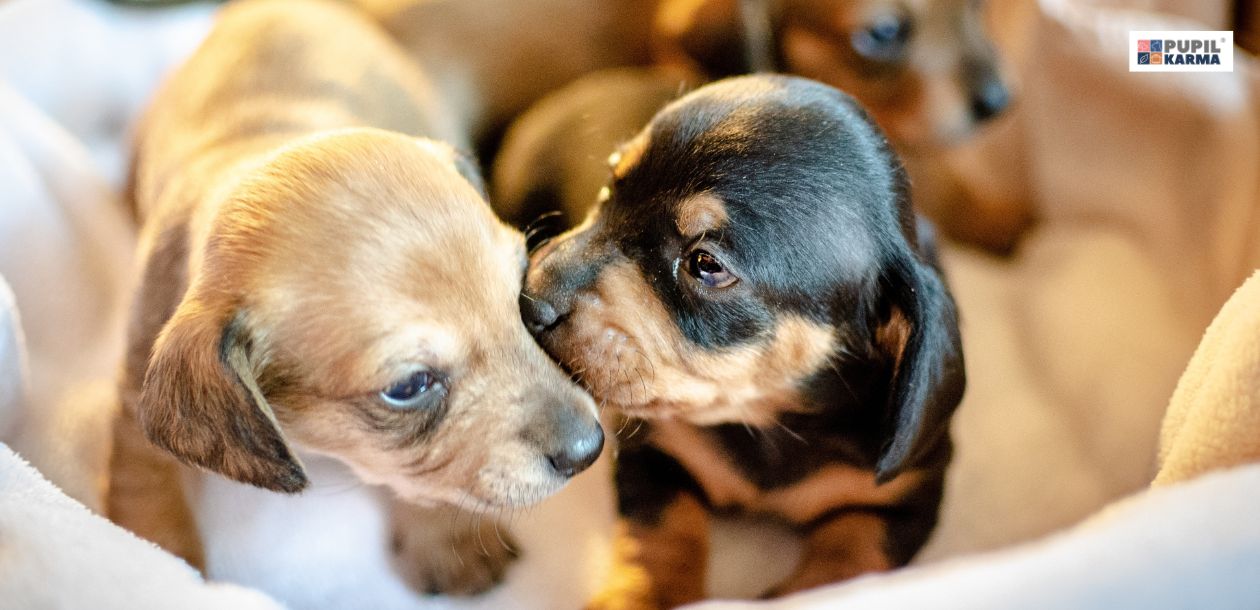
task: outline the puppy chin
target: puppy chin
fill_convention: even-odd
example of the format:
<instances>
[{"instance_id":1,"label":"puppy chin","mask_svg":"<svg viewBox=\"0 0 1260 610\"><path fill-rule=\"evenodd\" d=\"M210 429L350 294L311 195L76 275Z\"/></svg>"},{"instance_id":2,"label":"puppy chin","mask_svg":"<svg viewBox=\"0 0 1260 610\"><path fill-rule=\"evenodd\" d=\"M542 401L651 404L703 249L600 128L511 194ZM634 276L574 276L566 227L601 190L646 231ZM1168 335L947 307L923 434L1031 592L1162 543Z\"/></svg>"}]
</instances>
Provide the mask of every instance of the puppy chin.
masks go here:
<instances>
[{"instance_id":1,"label":"puppy chin","mask_svg":"<svg viewBox=\"0 0 1260 610\"><path fill-rule=\"evenodd\" d=\"M558 475L545 473L541 467L520 471L510 468L492 468L483 470L479 473L477 486L480 496L493 508L514 508L531 506L540 502L560 490L569 480Z\"/></svg>"},{"instance_id":2,"label":"puppy chin","mask_svg":"<svg viewBox=\"0 0 1260 610\"><path fill-rule=\"evenodd\" d=\"M518 469L507 466L484 468L478 473L476 483L468 488L454 488L408 479L381 480L380 484L390 488L401 498L410 503L424 506L451 505L470 512L494 512L499 510L531 506L540 502L560 490L567 481L564 477L544 472L543 468Z\"/></svg>"},{"instance_id":3,"label":"puppy chin","mask_svg":"<svg viewBox=\"0 0 1260 610\"><path fill-rule=\"evenodd\" d=\"M564 485L564 481L525 482L514 480L501 480L496 477L484 477L474 489L438 488L421 485L388 485L400 498L409 503L425 507L447 505L456 507L464 511L476 513L487 513L536 504L557 491Z\"/></svg>"}]
</instances>

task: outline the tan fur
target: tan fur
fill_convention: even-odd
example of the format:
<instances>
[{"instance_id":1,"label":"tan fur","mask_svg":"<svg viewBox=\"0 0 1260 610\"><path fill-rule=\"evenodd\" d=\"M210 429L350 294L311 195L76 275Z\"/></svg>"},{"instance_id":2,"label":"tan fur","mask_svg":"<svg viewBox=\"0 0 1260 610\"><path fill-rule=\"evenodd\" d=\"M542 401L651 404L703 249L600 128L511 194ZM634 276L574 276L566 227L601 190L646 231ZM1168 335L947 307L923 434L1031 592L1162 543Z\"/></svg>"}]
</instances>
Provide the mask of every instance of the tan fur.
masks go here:
<instances>
[{"instance_id":1,"label":"tan fur","mask_svg":"<svg viewBox=\"0 0 1260 610\"><path fill-rule=\"evenodd\" d=\"M395 526L391 543L396 568L414 591L454 594L473 594L485 590L502 579L508 566L518 555L517 544L503 526L493 519L483 519L447 506L428 508L396 503L392 506L391 519ZM423 561L412 561L420 556Z\"/></svg>"},{"instance_id":2,"label":"tan fur","mask_svg":"<svg viewBox=\"0 0 1260 610\"><path fill-rule=\"evenodd\" d=\"M649 610L675 607L703 600L705 596L704 583L709 545L709 519L706 509L695 497L680 494L662 513L658 521L650 525L627 520L620 523L615 545L613 577L587 605L586 610Z\"/></svg>"},{"instance_id":3,"label":"tan fur","mask_svg":"<svg viewBox=\"0 0 1260 610\"><path fill-rule=\"evenodd\" d=\"M249 0L226 7L210 37L158 95L139 135L135 171L136 208L144 224L141 252L144 272L133 316L121 391L126 416L140 425L119 426L119 434L143 434L183 461L261 487L293 493L308 484L297 450L337 456L368 483L386 485L407 501L460 503L475 510L536 502L563 485L527 432L542 429L560 412L597 425L593 404L541 350L522 326L516 305L525 258L522 236L496 220L451 145L421 135L466 147L466 139L432 91L433 85L376 26L348 6L321 0ZM163 533L163 528L188 528L187 510L171 508L172 517L154 513L159 506L181 507L174 462L143 441L119 438L112 473L121 484L110 491L111 516L198 564L199 548L183 533ZM377 395L420 368L441 372L449 392L441 415L391 408Z\"/></svg>"},{"instance_id":4,"label":"tan fur","mask_svg":"<svg viewBox=\"0 0 1260 610\"><path fill-rule=\"evenodd\" d=\"M679 234L687 238L695 238L707 232L715 231L727 222L727 216L724 203L716 196L709 194L701 194L689 198L678 205L675 221Z\"/></svg>"},{"instance_id":5,"label":"tan fur","mask_svg":"<svg viewBox=\"0 0 1260 610\"><path fill-rule=\"evenodd\" d=\"M797 408L796 383L824 365L835 349L832 328L795 317L785 318L763 341L719 351L703 350L684 338L636 266L628 261L604 267L592 291L577 296L588 301L574 310L574 316L562 331L567 335L552 342L561 360L578 365L581 376L594 393L626 414L663 418L678 417L699 425L742 421L755 426L771 423L777 414Z\"/></svg>"},{"instance_id":6,"label":"tan fur","mask_svg":"<svg viewBox=\"0 0 1260 610\"><path fill-rule=\"evenodd\" d=\"M738 509L745 513L773 515L797 524L806 524L834 509L847 506L894 506L908 493L916 489L924 481L920 473L906 473L883 485L877 485L872 471L842 464L827 464L796 484L770 490L761 490L741 474L725 452L718 448L694 426L678 421L657 421L652 423L650 442L679 462L696 480L713 506L720 509Z\"/></svg>"},{"instance_id":7,"label":"tan fur","mask_svg":"<svg viewBox=\"0 0 1260 610\"><path fill-rule=\"evenodd\" d=\"M105 512L112 520L138 535L182 558L195 567L204 568L204 553L191 510L182 493L178 493L181 483L179 465L173 457L157 450L145 440L131 413L122 412L115 420L111 453L111 466L107 489Z\"/></svg>"},{"instance_id":8,"label":"tan fur","mask_svg":"<svg viewBox=\"0 0 1260 610\"><path fill-rule=\"evenodd\" d=\"M625 519L617 522L612 542L612 560L608 573L599 590L585 605L585 610L650 610L658 606L653 598L652 576L638 559L642 548L642 542L631 533L631 523Z\"/></svg>"},{"instance_id":9,"label":"tan fur","mask_svg":"<svg viewBox=\"0 0 1260 610\"><path fill-rule=\"evenodd\" d=\"M613 180L623 178L630 170L638 164L649 143L650 139L646 134L641 133L623 144L611 155L608 160Z\"/></svg>"},{"instance_id":10,"label":"tan fur","mask_svg":"<svg viewBox=\"0 0 1260 610\"><path fill-rule=\"evenodd\" d=\"M888 524L882 516L867 512L843 513L830 521L812 529L805 542L805 548L800 562L792 575L784 582L767 593L766 597L776 597L848 579L870 572L886 571L894 567L888 559L884 547Z\"/></svg>"}]
</instances>

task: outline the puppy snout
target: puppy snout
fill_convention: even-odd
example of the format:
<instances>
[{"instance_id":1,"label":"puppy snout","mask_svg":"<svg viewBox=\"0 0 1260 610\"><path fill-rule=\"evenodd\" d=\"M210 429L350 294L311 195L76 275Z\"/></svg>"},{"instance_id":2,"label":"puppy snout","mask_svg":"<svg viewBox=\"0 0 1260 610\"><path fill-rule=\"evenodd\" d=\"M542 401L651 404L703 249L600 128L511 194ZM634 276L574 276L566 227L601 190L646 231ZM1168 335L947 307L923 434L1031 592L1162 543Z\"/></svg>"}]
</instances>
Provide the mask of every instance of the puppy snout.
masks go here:
<instances>
[{"instance_id":1,"label":"puppy snout","mask_svg":"<svg viewBox=\"0 0 1260 610\"><path fill-rule=\"evenodd\" d=\"M523 321L531 333L537 335L555 326L561 320L563 313L551 302L540 296L532 295L526 292L522 292L519 303Z\"/></svg>"},{"instance_id":2,"label":"puppy snout","mask_svg":"<svg viewBox=\"0 0 1260 610\"><path fill-rule=\"evenodd\" d=\"M569 478L586 469L597 459L602 451L604 440L604 434L599 424L582 431L578 431L563 440L555 451L547 454L547 460L554 471L562 477Z\"/></svg>"},{"instance_id":3,"label":"puppy snout","mask_svg":"<svg viewBox=\"0 0 1260 610\"><path fill-rule=\"evenodd\" d=\"M1008 88L998 78L990 78L983 83L972 93L972 113L977 121L984 121L996 116L1002 112L1009 106L1011 96Z\"/></svg>"},{"instance_id":4,"label":"puppy snout","mask_svg":"<svg viewBox=\"0 0 1260 610\"><path fill-rule=\"evenodd\" d=\"M598 421L590 411L589 403L556 405L542 414L542 418L526 435L538 448L553 472L564 478L572 477L592 464L601 453L604 442L604 433Z\"/></svg>"}]
</instances>

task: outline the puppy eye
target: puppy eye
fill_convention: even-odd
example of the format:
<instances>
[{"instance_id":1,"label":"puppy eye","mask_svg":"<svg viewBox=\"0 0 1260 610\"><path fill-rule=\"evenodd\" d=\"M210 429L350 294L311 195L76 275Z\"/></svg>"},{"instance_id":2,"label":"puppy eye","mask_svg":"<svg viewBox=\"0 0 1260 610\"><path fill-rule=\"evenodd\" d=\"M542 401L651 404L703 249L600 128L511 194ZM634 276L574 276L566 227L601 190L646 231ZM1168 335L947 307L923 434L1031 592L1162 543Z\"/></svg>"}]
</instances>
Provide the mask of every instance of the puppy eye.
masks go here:
<instances>
[{"instance_id":1,"label":"puppy eye","mask_svg":"<svg viewBox=\"0 0 1260 610\"><path fill-rule=\"evenodd\" d=\"M394 408L403 409L414 408L420 405L428 396L436 391L440 383L435 374L428 371L417 371L404 380L397 383L379 392L379 396L385 403Z\"/></svg>"},{"instance_id":2,"label":"puppy eye","mask_svg":"<svg viewBox=\"0 0 1260 610\"><path fill-rule=\"evenodd\" d=\"M909 20L899 15L884 15L851 35L851 44L855 51L868 59L879 61L894 61L900 59L911 34L911 25Z\"/></svg>"},{"instance_id":3,"label":"puppy eye","mask_svg":"<svg viewBox=\"0 0 1260 610\"><path fill-rule=\"evenodd\" d=\"M687 267L689 273L707 287L712 288L724 288L733 284L737 279L720 261L717 257L705 250L694 250L689 257Z\"/></svg>"}]
</instances>

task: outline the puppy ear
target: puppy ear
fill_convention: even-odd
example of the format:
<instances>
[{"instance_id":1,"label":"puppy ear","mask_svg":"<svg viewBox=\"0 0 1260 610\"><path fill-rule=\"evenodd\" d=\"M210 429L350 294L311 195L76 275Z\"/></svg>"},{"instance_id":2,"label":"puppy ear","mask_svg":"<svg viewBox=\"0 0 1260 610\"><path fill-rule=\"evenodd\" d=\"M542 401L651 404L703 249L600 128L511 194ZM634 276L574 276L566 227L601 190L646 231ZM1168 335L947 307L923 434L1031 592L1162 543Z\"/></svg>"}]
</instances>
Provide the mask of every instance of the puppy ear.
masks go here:
<instances>
[{"instance_id":1,"label":"puppy ear","mask_svg":"<svg viewBox=\"0 0 1260 610\"><path fill-rule=\"evenodd\" d=\"M292 493L304 489L308 483L307 475L281 434L269 404L262 395L252 369L249 335L232 307L214 307L191 296L184 299L156 340L138 402L138 420L150 441L188 463L208 469L235 480L271 490Z\"/></svg>"},{"instance_id":2,"label":"puppy ear","mask_svg":"<svg viewBox=\"0 0 1260 610\"><path fill-rule=\"evenodd\" d=\"M452 148L451 153L452 162L457 172L471 184L483 198L489 199L486 185L478 162L474 156L460 149Z\"/></svg>"},{"instance_id":3,"label":"puppy ear","mask_svg":"<svg viewBox=\"0 0 1260 610\"><path fill-rule=\"evenodd\" d=\"M925 255L921 258L907 257L893 267L885 279L886 295L890 302L888 318L876 331L876 342L879 348L890 356L893 363L893 381L889 396L889 440L877 462L876 472L879 482L890 480L937 446L943 435L947 435L950 417L960 402L965 388L964 361L955 305L937 270L926 261L935 257Z\"/></svg>"},{"instance_id":4,"label":"puppy ear","mask_svg":"<svg viewBox=\"0 0 1260 610\"><path fill-rule=\"evenodd\" d=\"M671 0L664 3L657 15L653 33L654 47L658 59L667 64L680 64L711 78L717 78L752 72L773 72L776 64L770 13L767 0Z\"/></svg>"}]
</instances>

